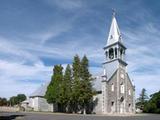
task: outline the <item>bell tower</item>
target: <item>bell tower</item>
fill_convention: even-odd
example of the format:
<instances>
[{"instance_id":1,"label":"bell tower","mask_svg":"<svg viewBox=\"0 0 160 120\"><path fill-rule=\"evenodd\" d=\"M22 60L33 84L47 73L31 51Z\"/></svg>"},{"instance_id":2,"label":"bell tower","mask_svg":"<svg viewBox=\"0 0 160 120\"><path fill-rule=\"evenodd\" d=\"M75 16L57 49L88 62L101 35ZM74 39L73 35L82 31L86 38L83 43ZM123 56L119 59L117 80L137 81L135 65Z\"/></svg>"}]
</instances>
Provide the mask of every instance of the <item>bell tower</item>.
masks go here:
<instances>
[{"instance_id":1,"label":"bell tower","mask_svg":"<svg viewBox=\"0 0 160 120\"><path fill-rule=\"evenodd\" d=\"M127 64L125 59L126 53L125 55L126 48L124 44L123 43L122 36L117 23L115 16L115 11L113 11L112 20L106 45L105 46L103 49L104 49L105 57L105 61L103 64L103 70L104 70L102 78L102 113L105 114L109 114L107 113L114 114L119 114L134 113L135 107L134 97L134 93L135 89L130 79L126 69Z\"/></svg>"},{"instance_id":2,"label":"bell tower","mask_svg":"<svg viewBox=\"0 0 160 120\"><path fill-rule=\"evenodd\" d=\"M126 48L123 43L122 37L115 17L115 11L113 11L112 18L112 20L109 33L106 46L103 48L105 53L105 63L104 61L103 66L106 72L104 73L107 77L108 80L111 76L116 70L119 66L124 67L122 68L126 69L127 64L125 60L125 54Z\"/></svg>"}]
</instances>

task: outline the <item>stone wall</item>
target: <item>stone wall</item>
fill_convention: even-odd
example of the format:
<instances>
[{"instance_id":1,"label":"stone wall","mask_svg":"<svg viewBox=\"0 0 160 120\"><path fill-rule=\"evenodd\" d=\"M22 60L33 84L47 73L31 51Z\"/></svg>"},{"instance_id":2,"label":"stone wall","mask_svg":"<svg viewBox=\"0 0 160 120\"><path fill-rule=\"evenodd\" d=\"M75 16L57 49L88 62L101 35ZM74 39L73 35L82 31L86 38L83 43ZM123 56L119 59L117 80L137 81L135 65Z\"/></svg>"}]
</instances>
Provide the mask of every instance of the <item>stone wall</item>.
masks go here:
<instances>
[{"instance_id":1,"label":"stone wall","mask_svg":"<svg viewBox=\"0 0 160 120\"><path fill-rule=\"evenodd\" d=\"M0 112L15 112L19 111L19 107L11 107L1 106L0 108Z\"/></svg>"}]
</instances>

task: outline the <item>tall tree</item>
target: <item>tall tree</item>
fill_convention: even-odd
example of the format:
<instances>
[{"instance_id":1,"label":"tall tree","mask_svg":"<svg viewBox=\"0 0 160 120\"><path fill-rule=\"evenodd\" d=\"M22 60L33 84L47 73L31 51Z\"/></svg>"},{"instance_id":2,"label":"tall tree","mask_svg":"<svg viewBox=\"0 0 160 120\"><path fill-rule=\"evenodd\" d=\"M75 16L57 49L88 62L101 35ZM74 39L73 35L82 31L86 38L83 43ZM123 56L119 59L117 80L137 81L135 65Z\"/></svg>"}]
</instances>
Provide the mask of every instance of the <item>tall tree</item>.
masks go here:
<instances>
[{"instance_id":1,"label":"tall tree","mask_svg":"<svg viewBox=\"0 0 160 120\"><path fill-rule=\"evenodd\" d=\"M7 106L8 102L6 98L1 98L0 96L0 106Z\"/></svg>"},{"instance_id":2,"label":"tall tree","mask_svg":"<svg viewBox=\"0 0 160 120\"><path fill-rule=\"evenodd\" d=\"M137 105L142 111L144 108L144 106L147 101L148 97L146 93L146 89L144 87L141 92L140 97L139 96Z\"/></svg>"},{"instance_id":3,"label":"tall tree","mask_svg":"<svg viewBox=\"0 0 160 120\"><path fill-rule=\"evenodd\" d=\"M18 103L20 103L25 100L27 99L25 98L27 98L25 94L18 94L17 97Z\"/></svg>"},{"instance_id":4,"label":"tall tree","mask_svg":"<svg viewBox=\"0 0 160 120\"><path fill-rule=\"evenodd\" d=\"M150 99L144 106L144 112L151 113L160 113L160 91L155 93L149 96L152 97Z\"/></svg>"},{"instance_id":5,"label":"tall tree","mask_svg":"<svg viewBox=\"0 0 160 120\"><path fill-rule=\"evenodd\" d=\"M49 85L47 88L47 90L45 96L45 97L49 103L56 103L57 105L60 104L60 94L63 78L63 71L62 73L63 67L60 65L55 65L53 71L53 73L50 84Z\"/></svg>"},{"instance_id":6,"label":"tall tree","mask_svg":"<svg viewBox=\"0 0 160 120\"><path fill-rule=\"evenodd\" d=\"M81 70L80 68L81 72L80 74L81 78L81 82L80 80L81 84L80 84L81 86L79 90L80 92L79 100L81 104L82 110L83 108L83 113L86 114L86 110L88 105L90 104L88 103L91 103L93 96L94 93L92 87L92 80L93 80L89 71L89 62L86 56L84 56L81 61Z\"/></svg>"},{"instance_id":7,"label":"tall tree","mask_svg":"<svg viewBox=\"0 0 160 120\"><path fill-rule=\"evenodd\" d=\"M81 70L80 72L81 64L80 59L78 55L75 55L73 61L72 67L73 71L73 76L74 80L79 80L80 78L80 74Z\"/></svg>"},{"instance_id":8,"label":"tall tree","mask_svg":"<svg viewBox=\"0 0 160 120\"><path fill-rule=\"evenodd\" d=\"M65 112L67 112L65 111L70 112L70 105L71 101L70 96L71 98L71 91L72 93L71 88L72 82L71 84L72 80L72 72L70 66L71 65L67 65L67 67L66 67L63 80L60 94L62 95L60 95L61 99L61 103L63 107L63 111Z\"/></svg>"},{"instance_id":9,"label":"tall tree","mask_svg":"<svg viewBox=\"0 0 160 120\"><path fill-rule=\"evenodd\" d=\"M73 61L72 67L73 71L73 75L72 90L71 101L73 112L75 112L76 113L79 109L79 97L80 91L79 93L80 83L80 74L81 70L79 69L81 69L81 65L79 56L77 55L75 55Z\"/></svg>"},{"instance_id":10,"label":"tall tree","mask_svg":"<svg viewBox=\"0 0 160 120\"><path fill-rule=\"evenodd\" d=\"M19 104L23 101L27 99L25 98L27 98L25 94L19 94L16 96L12 96L9 100L9 102L11 106Z\"/></svg>"}]
</instances>

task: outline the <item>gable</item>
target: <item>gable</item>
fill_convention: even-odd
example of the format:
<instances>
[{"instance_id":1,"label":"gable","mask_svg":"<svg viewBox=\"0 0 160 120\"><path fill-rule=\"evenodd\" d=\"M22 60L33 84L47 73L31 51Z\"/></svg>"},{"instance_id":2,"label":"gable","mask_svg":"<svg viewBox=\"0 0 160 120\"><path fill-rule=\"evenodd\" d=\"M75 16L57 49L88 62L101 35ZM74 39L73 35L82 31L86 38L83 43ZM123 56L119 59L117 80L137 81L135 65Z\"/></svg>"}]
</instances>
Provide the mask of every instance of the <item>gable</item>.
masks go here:
<instances>
[{"instance_id":1,"label":"gable","mask_svg":"<svg viewBox=\"0 0 160 120\"><path fill-rule=\"evenodd\" d=\"M126 73L127 79L128 80L130 85L131 85L134 91L135 88L132 82L131 81L130 77L129 77L128 73Z\"/></svg>"}]
</instances>

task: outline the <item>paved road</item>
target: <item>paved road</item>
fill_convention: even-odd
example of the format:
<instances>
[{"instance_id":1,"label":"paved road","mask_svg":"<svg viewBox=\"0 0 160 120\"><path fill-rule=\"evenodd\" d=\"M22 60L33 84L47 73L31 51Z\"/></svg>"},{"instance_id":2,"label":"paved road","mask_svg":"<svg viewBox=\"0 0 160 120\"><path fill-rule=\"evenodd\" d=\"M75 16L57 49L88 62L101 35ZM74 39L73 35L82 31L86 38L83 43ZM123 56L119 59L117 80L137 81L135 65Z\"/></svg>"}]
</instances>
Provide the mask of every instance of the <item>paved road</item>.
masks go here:
<instances>
[{"instance_id":1,"label":"paved road","mask_svg":"<svg viewBox=\"0 0 160 120\"><path fill-rule=\"evenodd\" d=\"M110 116L94 115L71 115L61 114L45 113L0 113L0 120L160 120L160 115L150 114L139 115L131 116Z\"/></svg>"}]
</instances>

